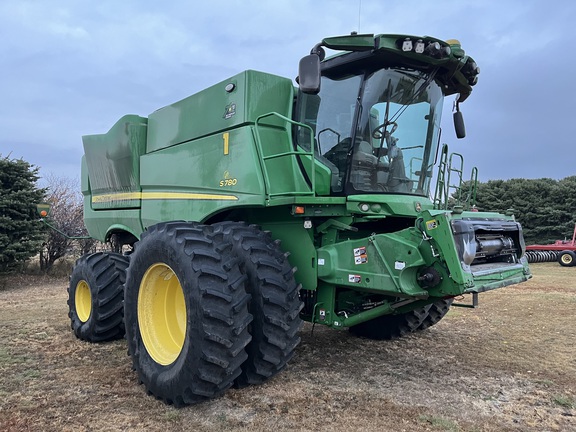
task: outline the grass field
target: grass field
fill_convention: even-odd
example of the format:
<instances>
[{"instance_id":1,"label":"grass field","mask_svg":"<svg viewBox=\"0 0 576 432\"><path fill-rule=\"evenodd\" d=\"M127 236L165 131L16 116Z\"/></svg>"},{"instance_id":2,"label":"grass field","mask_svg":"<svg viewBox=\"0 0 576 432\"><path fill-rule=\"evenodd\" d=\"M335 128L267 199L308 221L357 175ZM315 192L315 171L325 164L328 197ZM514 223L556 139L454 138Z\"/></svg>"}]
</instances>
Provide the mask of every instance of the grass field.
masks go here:
<instances>
[{"instance_id":1,"label":"grass field","mask_svg":"<svg viewBox=\"0 0 576 432\"><path fill-rule=\"evenodd\" d=\"M346 430L421 431L576 431L576 268L564 268L555 263L532 265L534 278L529 282L480 295L480 307L474 310L453 307L445 319L432 328L396 341L377 342L356 338L344 332L306 325L302 332L302 342L288 369L264 385L229 391L221 398L200 405L178 409L165 405L148 395L132 370L124 340L102 344L91 344L77 340L71 331L67 313L66 280L26 276L0 279L0 431L147 431L198 430L216 431L237 430L274 431Z\"/></svg>"}]
</instances>

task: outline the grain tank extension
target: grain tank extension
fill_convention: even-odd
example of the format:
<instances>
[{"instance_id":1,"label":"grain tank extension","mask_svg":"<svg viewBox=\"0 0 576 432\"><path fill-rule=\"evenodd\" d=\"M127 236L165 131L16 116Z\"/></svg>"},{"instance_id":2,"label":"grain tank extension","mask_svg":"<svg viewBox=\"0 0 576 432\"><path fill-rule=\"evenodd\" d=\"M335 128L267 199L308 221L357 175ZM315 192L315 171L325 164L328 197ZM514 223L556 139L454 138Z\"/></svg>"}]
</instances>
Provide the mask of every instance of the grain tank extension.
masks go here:
<instances>
[{"instance_id":1,"label":"grain tank extension","mask_svg":"<svg viewBox=\"0 0 576 432\"><path fill-rule=\"evenodd\" d=\"M404 35L354 35L326 38L301 60L297 87L289 78L248 70L144 117L125 115L106 134L85 136L82 169L85 221L91 237L114 244L116 250L80 257L72 273L69 291L70 318L77 337L93 342L126 336L133 365L146 389L161 400L181 406L218 396L234 384L240 386L262 383L286 367L300 341L299 333L303 320L339 329L348 328L354 335L385 340L435 325L446 313L457 295L479 293L530 279L521 227L511 215L473 211L474 195L460 197L461 157L439 146L442 108L445 96L457 95L455 121L459 137L465 134L459 106L471 93L480 69L457 42ZM325 59L324 48L337 52ZM430 185L436 169L436 185Z\"/></svg>"}]
</instances>

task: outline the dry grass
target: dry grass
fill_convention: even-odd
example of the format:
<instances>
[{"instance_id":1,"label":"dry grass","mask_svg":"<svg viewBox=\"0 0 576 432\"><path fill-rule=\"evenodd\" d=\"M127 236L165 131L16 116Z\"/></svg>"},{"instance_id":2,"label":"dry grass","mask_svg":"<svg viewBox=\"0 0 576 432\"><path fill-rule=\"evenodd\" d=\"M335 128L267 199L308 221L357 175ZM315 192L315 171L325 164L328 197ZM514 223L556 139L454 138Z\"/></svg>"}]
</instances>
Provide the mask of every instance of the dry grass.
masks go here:
<instances>
[{"instance_id":1,"label":"dry grass","mask_svg":"<svg viewBox=\"0 0 576 432\"><path fill-rule=\"evenodd\" d=\"M95 345L78 341L70 331L66 303L66 280L37 277L15 277L0 280L0 431L189 430L320 430L477 431L576 430L576 268L565 268L552 263L533 265L534 279L527 283L480 295L480 308L473 310L453 308L442 322L428 330L397 341L377 342L354 338L347 333L318 327L305 326L300 347L288 370L261 386L229 391L224 397L199 405L177 410L149 397L132 372L124 341Z\"/></svg>"}]
</instances>

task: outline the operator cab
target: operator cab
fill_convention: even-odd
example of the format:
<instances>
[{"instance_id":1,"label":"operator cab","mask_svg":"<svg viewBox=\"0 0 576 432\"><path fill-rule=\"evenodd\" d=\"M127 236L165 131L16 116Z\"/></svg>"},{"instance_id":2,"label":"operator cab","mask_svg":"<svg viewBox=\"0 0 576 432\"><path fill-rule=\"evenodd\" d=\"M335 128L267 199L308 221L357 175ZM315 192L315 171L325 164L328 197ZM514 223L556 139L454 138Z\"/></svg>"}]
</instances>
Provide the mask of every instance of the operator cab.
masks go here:
<instances>
[{"instance_id":1,"label":"operator cab","mask_svg":"<svg viewBox=\"0 0 576 432\"><path fill-rule=\"evenodd\" d=\"M425 73L415 70L392 68L386 68L343 76L326 73L321 77L321 91L317 94L300 93L297 108L297 121L310 126L314 132L314 147L320 160L331 168L333 176L332 193L349 195L364 193L394 193L420 195L427 195L439 136L443 96L440 86ZM302 129L297 135L298 145L310 149L309 135Z\"/></svg>"},{"instance_id":2,"label":"operator cab","mask_svg":"<svg viewBox=\"0 0 576 432\"><path fill-rule=\"evenodd\" d=\"M439 85L422 72L414 70L387 68L344 77L323 75L321 82L321 91L316 95L301 93L297 109L297 120L312 127L315 139L314 146L323 162L328 161L337 181L332 183L332 192L336 194L381 193L393 193L427 195L439 135L443 96ZM310 143L306 141L308 134L299 133L297 142L304 148L310 148Z\"/></svg>"},{"instance_id":3,"label":"operator cab","mask_svg":"<svg viewBox=\"0 0 576 432\"><path fill-rule=\"evenodd\" d=\"M313 147L316 159L330 168L332 174L331 193L335 195L374 194L401 194L428 196L434 161L438 148L443 99L447 95L460 93L456 105L458 117L458 137L464 136L464 128L458 104L467 97L476 81L479 70L473 60L465 56L457 41L450 41L453 45L435 40L406 43L410 37L378 35L370 47L370 35L353 35L349 37L326 39L313 49L311 54L303 58L300 65L300 89L295 112L295 120L312 128L315 142L310 142L309 129L302 127L295 127L296 144L308 151ZM338 50L352 50L334 56L325 60L321 45Z\"/></svg>"}]
</instances>

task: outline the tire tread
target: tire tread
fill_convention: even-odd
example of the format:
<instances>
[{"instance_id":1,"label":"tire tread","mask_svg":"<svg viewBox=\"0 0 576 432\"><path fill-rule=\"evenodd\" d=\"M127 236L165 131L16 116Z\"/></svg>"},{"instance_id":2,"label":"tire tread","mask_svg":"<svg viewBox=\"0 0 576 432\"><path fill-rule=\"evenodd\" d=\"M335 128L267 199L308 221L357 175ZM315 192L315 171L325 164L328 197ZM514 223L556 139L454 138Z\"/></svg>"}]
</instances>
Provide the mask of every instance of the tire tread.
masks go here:
<instances>
[{"instance_id":1,"label":"tire tread","mask_svg":"<svg viewBox=\"0 0 576 432\"><path fill-rule=\"evenodd\" d=\"M180 406L198 403L219 396L227 390L241 372L241 365L247 358L246 347L250 341L248 326L252 319L248 311L249 296L244 289L245 278L240 271L237 259L233 257L231 245L224 241L223 236L208 226L191 222L176 221L159 223L149 228L142 236L141 240L135 244L126 282L126 316L128 345L134 368L149 393L169 404ZM188 321L184 350L175 362L167 366L158 365L149 356L142 342L138 327L137 308L138 292L142 275L153 262L166 257L154 258L148 256L148 248L156 245L161 250L173 250L177 256L173 258L182 269L184 280L180 280L185 295L194 306L194 311L187 307L187 312L194 314ZM167 376L177 377L170 381Z\"/></svg>"},{"instance_id":2,"label":"tire tread","mask_svg":"<svg viewBox=\"0 0 576 432\"><path fill-rule=\"evenodd\" d=\"M71 321L71 326L76 336L81 339L92 342L100 342L118 339L124 337L125 329L123 317L124 285L126 278L126 272L129 262L129 257L113 252L98 252L85 255L77 260L72 272L68 289L68 304L69 310L68 315ZM75 292L77 284L84 279L90 288L92 299L91 314L87 321L83 322L79 319L75 309Z\"/></svg>"}]
</instances>

